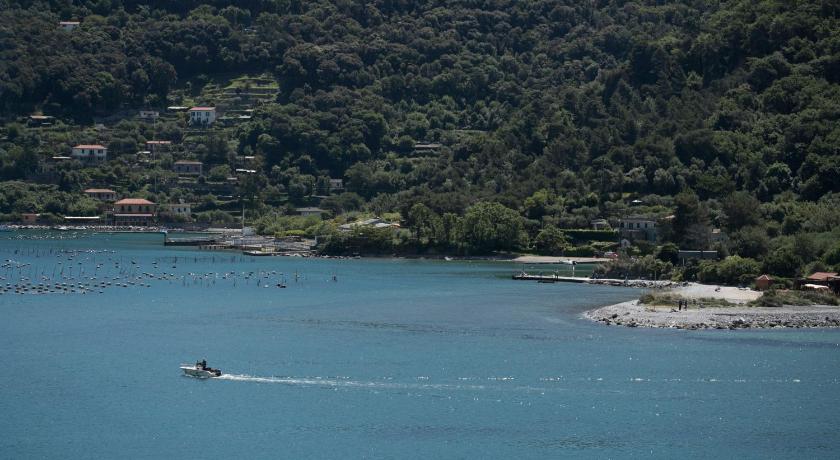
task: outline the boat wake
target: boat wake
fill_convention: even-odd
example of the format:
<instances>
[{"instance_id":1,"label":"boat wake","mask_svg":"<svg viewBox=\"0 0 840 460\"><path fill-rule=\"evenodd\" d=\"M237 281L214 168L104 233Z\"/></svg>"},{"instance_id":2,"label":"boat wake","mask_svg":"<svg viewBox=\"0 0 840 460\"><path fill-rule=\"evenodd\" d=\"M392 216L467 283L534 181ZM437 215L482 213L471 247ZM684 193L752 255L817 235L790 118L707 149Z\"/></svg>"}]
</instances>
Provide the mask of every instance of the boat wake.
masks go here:
<instances>
[{"instance_id":1,"label":"boat wake","mask_svg":"<svg viewBox=\"0 0 840 460\"><path fill-rule=\"evenodd\" d=\"M391 390L458 390L477 391L490 389L483 385L437 384L431 383L404 383L385 381L359 381L334 378L305 378L283 377L265 377L237 374L223 374L213 380L282 384L296 386L311 386L331 388L351 388Z\"/></svg>"}]
</instances>

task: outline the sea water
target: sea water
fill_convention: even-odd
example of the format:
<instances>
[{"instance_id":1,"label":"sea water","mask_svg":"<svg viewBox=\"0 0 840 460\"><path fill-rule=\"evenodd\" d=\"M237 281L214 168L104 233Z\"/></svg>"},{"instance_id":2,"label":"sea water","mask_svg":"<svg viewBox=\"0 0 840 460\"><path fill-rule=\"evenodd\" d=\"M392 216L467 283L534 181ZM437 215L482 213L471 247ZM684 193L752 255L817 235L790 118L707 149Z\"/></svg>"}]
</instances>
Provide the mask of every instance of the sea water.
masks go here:
<instances>
[{"instance_id":1,"label":"sea water","mask_svg":"<svg viewBox=\"0 0 840 460\"><path fill-rule=\"evenodd\" d=\"M586 309L635 298L640 291L612 287L522 282L510 278L521 267L506 263L381 259L342 260L247 256L162 246L163 236L30 232L0 234L0 286L19 282L100 285L43 294L0 294L0 458L680 458L837 458L840 444L840 330L692 331L608 327L580 318ZM177 366L203 358L226 374L206 381L183 376Z\"/></svg>"}]
</instances>

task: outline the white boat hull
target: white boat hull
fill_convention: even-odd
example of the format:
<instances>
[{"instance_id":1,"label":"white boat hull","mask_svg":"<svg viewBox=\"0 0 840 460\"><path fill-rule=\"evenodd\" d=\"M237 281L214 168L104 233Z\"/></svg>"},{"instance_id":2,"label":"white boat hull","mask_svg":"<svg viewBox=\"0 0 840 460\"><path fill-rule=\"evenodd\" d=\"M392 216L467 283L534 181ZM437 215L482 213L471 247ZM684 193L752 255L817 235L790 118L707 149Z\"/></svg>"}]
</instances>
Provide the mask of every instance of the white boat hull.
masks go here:
<instances>
[{"instance_id":1,"label":"white boat hull","mask_svg":"<svg viewBox=\"0 0 840 460\"><path fill-rule=\"evenodd\" d=\"M212 378L217 377L221 374L218 375L214 372L208 370L202 369L198 369L194 367L182 366L181 368L185 375L198 378Z\"/></svg>"}]
</instances>

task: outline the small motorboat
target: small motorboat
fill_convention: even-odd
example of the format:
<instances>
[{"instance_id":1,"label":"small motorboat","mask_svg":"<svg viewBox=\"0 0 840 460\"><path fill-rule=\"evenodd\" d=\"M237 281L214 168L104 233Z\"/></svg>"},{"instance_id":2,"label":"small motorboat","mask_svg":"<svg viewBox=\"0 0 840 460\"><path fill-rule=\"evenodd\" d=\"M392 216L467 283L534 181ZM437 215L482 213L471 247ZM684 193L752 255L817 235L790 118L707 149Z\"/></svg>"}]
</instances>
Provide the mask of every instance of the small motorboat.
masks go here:
<instances>
[{"instance_id":1,"label":"small motorboat","mask_svg":"<svg viewBox=\"0 0 840 460\"><path fill-rule=\"evenodd\" d=\"M185 375L198 378L210 378L222 376L221 370L212 368L207 366L206 360L196 362L194 365L186 364L182 364L180 367L183 371Z\"/></svg>"}]
</instances>

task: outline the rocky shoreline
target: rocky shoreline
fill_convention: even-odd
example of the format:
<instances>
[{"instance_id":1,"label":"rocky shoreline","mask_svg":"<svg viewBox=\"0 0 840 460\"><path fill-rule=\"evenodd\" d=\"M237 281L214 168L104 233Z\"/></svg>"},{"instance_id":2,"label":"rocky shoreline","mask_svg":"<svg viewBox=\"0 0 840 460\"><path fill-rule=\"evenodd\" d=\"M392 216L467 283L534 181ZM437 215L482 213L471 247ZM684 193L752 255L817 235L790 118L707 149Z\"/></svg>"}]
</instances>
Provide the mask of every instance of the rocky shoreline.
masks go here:
<instances>
[{"instance_id":1,"label":"rocky shoreline","mask_svg":"<svg viewBox=\"0 0 840 460\"><path fill-rule=\"evenodd\" d=\"M787 306L779 308L737 306L736 307L702 308L679 311L665 307L652 308L637 301L630 301L585 312L583 316L588 319L608 325L615 325L631 327L666 328L697 330L697 329L739 329L762 328L829 328L840 327L840 307L815 305L811 306Z\"/></svg>"}]
</instances>

